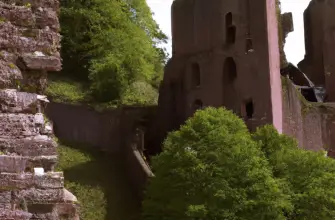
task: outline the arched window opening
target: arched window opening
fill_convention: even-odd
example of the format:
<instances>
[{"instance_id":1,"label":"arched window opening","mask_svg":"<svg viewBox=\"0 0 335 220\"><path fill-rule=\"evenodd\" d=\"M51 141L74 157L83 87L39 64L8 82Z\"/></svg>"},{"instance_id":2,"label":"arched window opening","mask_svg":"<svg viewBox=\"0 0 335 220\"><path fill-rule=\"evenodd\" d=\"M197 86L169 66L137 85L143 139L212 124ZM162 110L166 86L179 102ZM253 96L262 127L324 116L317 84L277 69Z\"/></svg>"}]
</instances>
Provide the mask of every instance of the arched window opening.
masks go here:
<instances>
[{"instance_id":1,"label":"arched window opening","mask_svg":"<svg viewBox=\"0 0 335 220\"><path fill-rule=\"evenodd\" d=\"M234 81L237 77L237 69L236 64L233 58L232 57L228 57L225 62L224 64L223 71L224 77L225 75L224 79L228 78L229 81Z\"/></svg>"},{"instance_id":2,"label":"arched window opening","mask_svg":"<svg viewBox=\"0 0 335 220\"><path fill-rule=\"evenodd\" d=\"M228 13L227 13L225 17L226 33L226 43L229 44L233 44L235 43L236 35L236 28L233 24L233 20L232 13L230 12Z\"/></svg>"},{"instance_id":3,"label":"arched window opening","mask_svg":"<svg viewBox=\"0 0 335 220\"><path fill-rule=\"evenodd\" d=\"M203 108L203 103L200 99L196 99L193 103L193 110L195 110L195 111Z\"/></svg>"},{"instance_id":4,"label":"arched window opening","mask_svg":"<svg viewBox=\"0 0 335 220\"><path fill-rule=\"evenodd\" d=\"M253 118L254 112L254 106L253 101L254 100L250 99L246 101L245 101L244 105L245 109L245 116L248 120L249 119Z\"/></svg>"},{"instance_id":5,"label":"arched window opening","mask_svg":"<svg viewBox=\"0 0 335 220\"><path fill-rule=\"evenodd\" d=\"M199 87L201 83L201 78L200 67L198 63L194 63L193 65L192 63L192 88Z\"/></svg>"}]
</instances>

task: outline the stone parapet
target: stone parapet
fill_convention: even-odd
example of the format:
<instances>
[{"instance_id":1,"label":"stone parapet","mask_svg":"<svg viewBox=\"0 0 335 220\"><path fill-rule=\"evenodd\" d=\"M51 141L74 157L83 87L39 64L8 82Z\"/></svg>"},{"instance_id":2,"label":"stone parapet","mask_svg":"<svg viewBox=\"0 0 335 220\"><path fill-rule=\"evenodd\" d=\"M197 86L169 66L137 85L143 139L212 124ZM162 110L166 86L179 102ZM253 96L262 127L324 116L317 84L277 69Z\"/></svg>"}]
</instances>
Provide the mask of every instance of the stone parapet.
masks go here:
<instances>
[{"instance_id":1,"label":"stone parapet","mask_svg":"<svg viewBox=\"0 0 335 220\"><path fill-rule=\"evenodd\" d=\"M43 115L43 109L48 101L46 97L41 95L46 87L47 77L47 71L60 71L62 66L59 50L61 37L59 33L60 27L58 19L59 7L59 0L1 0L0 5L0 219L13 220L26 220L39 219L58 220L62 219L73 220L78 220L78 207L76 197L64 188L64 178L62 172L53 172L57 162L57 143L54 139L52 125Z\"/></svg>"}]
</instances>

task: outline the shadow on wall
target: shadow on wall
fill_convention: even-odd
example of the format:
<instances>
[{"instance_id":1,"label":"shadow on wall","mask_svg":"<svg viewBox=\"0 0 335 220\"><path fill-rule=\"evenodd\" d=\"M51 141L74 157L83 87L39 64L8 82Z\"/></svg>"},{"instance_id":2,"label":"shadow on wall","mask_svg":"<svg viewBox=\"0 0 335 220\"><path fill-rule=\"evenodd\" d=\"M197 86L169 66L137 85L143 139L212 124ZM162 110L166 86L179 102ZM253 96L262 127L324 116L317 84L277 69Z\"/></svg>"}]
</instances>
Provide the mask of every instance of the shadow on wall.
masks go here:
<instances>
[{"instance_id":1,"label":"shadow on wall","mask_svg":"<svg viewBox=\"0 0 335 220\"><path fill-rule=\"evenodd\" d=\"M102 112L98 112L85 106L80 106L57 103L49 103L45 111L46 115L54 123L54 131L57 137L63 140L79 143L84 143L88 145L96 147L103 151L109 152L111 153L122 152L128 143L128 140L132 138L135 129L139 124L141 120L145 120L147 124L150 123L152 118L155 113L156 107L128 107L110 110Z\"/></svg>"},{"instance_id":2,"label":"shadow on wall","mask_svg":"<svg viewBox=\"0 0 335 220\"><path fill-rule=\"evenodd\" d=\"M73 143L77 143L76 146L81 146L80 150L85 150L82 146L91 146L91 150L108 152L97 156L97 160L93 162L82 164L69 170L63 170L67 179L75 181L76 173L82 173L79 180L83 184L94 185L98 185L104 182L103 178L110 177L110 182L102 187L107 190L106 195L112 195L108 205L110 207L119 207L121 202L130 201L122 197L129 198L127 191L132 193L134 202L140 205L144 189L149 178L153 175L149 167L143 157L143 151L145 147L145 134L138 136L138 128L146 130L147 134L151 134L152 123L155 116L156 107L131 107L99 112L84 106L76 106L67 104L49 103L45 112L48 118L53 122L55 134L58 138L66 142ZM114 198L114 195L123 191L125 195ZM127 178L128 185L121 181ZM110 213L119 213L115 210L111 210ZM107 219L124 219L115 217ZM106 161L103 166L101 161ZM126 220L132 220L127 217ZM127 190L123 189L127 186ZM120 192L117 188L120 187Z\"/></svg>"},{"instance_id":3,"label":"shadow on wall","mask_svg":"<svg viewBox=\"0 0 335 220\"><path fill-rule=\"evenodd\" d=\"M102 153L86 146L67 142L62 142L60 153L60 167L63 171L66 178L66 186L76 194L81 204L82 211L81 214L81 218L85 220L138 220L140 216L141 199L137 197L137 193L131 189L135 188L131 186L128 181L127 173L118 154L110 154ZM90 159L86 161L79 161L81 158L69 158L68 157L75 157L74 152L79 152L89 156Z\"/></svg>"}]
</instances>

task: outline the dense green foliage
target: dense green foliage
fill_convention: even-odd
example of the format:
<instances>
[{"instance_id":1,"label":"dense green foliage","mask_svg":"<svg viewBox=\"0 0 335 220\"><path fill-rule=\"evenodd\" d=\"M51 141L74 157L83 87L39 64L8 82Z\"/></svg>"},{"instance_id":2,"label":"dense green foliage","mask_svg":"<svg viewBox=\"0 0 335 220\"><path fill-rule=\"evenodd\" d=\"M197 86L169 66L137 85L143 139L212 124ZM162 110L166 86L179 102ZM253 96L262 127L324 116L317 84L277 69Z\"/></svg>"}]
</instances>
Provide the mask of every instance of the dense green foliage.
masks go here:
<instances>
[{"instance_id":1,"label":"dense green foliage","mask_svg":"<svg viewBox=\"0 0 335 220\"><path fill-rule=\"evenodd\" d=\"M258 143L264 153L265 153L272 168L274 177L281 180L284 184L283 190L292 197L290 200L294 208L293 212L287 213L287 219L301 220L308 219L318 219L329 220L335 218L335 160L324 156L324 152L318 153L297 148L297 143L291 138L284 135L279 135L272 126L267 126L259 129L254 135L254 138Z\"/></svg>"},{"instance_id":2,"label":"dense green foliage","mask_svg":"<svg viewBox=\"0 0 335 220\"><path fill-rule=\"evenodd\" d=\"M143 205L143 220L210 219L255 220L282 219L292 220L315 219L335 219L335 163L333 159L325 157L323 153L310 152L297 148L297 142L289 137L280 134L271 126L266 126L257 130L255 134L250 134L243 121L229 111L222 109L207 108L206 110L199 111L178 130L169 134L164 144L164 151L153 159L153 169L155 176L149 183Z\"/></svg>"},{"instance_id":3,"label":"dense green foliage","mask_svg":"<svg viewBox=\"0 0 335 220\"><path fill-rule=\"evenodd\" d=\"M161 32L153 18L150 10L145 0L61 0L61 14L60 19L61 25L62 43L63 71L61 75L72 78L77 81L89 81L89 89L85 95L86 98L95 100L97 102L109 102L121 99L126 89L128 94L136 91L129 91L133 88L131 85L139 81L148 83L147 87L152 86L156 88L162 76L163 68L166 58L165 50L159 48L158 44L166 40L166 36Z\"/></svg>"},{"instance_id":4,"label":"dense green foliage","mask_svg":"<svg viewBox=\"0 0 335 220\"><path fill-rule=\"evenodd\" d=\"M143 206L143 214L144 220L155 220L159 219L172 220L181 219L185 220L190 219L231 219L248 219L252 220L259 219L284 219L283 210L290 210L289 198L280 190L280 182L275 180L272 176L271 170L265 157L257 145L252 139L243 121L229 111L222 109L207 108L203 111L199 111L178 130L169 134L164 144L164 151L158 156L153 159L153 170L155 175L148 188Z\"/></svg>"},{"instance_id":5,"label":"dense green foliage","mask_svg":"<svg viewBox=\"0 0 335 220\"><path fill-rule=\"evenodd\" d=\"M120 168L121 166L117 156L103 154L89 147L79 144L67 143L67 145L62 144L58 147L59 161L57 169L64 172L65 180L65 187L75 195L78 199L80 207L80 220L98 220L111 219L119 220L123 219L132 220L137 220L139 217L140 210L138 202L132 193L129 189L130 188L123 171Z\"/></svg>"}]
</instances>

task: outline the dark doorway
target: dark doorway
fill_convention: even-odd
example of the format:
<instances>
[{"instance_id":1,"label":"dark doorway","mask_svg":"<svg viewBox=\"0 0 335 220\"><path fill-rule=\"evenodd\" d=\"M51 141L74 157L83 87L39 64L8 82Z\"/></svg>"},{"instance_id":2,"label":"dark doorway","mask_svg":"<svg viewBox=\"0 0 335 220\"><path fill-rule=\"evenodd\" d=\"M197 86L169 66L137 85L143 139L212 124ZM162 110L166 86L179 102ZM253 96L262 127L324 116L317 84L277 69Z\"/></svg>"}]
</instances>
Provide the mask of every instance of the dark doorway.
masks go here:
<instances>
[{"instance_id":1,"label":"dark doorway","mask_svg":"<svg viewBox=\"0 0 335 220\"><path fill-rule=\"evenodd\" d=\"M237 69L236 64L233 58L231 57L227 57L229 58L226 58L224 65L223 71L225 72L223 73L226 77L223 78L229 78L227 79L231 82L234 81L237 77Z\"/></svg>"},{"instance_id":2,"label":"dark doorway","mask_svg":"<svg viewBox=\"0 0 335 220\"><path fill-rule=\"evenodd\" d=\"M253 118L254 112L254 105L252 99L250 99L246 101L244 105L245 107L245 115L247 119L249 119Z\"/></svg>"}]
</instances>

